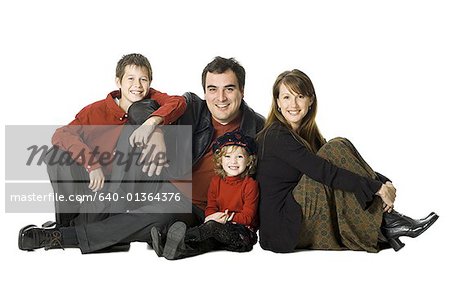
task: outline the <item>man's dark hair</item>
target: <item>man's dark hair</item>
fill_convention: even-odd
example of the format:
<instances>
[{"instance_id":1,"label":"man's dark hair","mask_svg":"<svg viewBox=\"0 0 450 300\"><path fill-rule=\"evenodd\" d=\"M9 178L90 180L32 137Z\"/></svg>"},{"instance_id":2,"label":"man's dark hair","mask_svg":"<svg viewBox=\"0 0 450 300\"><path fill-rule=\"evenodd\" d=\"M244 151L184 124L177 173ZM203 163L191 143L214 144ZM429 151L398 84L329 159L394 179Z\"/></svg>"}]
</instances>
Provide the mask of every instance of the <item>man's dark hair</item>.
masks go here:
<instances>
[{"instance_id":1,"label":"man's dark hair","mask_svg":"<svg viewBox=\"0 0 450 300\"><path fill-rule=\"evenodd\" d=\"M202 84L204 92L206 92L206 85L205 87L206 77L207 73L221 74L229 70L233 71L237 78L240 90L243 91L245 84L245 69L239 64L240 63L233 58L228 59L218 56L205 67L202 73Z\"/></svg>"}]
</instances>

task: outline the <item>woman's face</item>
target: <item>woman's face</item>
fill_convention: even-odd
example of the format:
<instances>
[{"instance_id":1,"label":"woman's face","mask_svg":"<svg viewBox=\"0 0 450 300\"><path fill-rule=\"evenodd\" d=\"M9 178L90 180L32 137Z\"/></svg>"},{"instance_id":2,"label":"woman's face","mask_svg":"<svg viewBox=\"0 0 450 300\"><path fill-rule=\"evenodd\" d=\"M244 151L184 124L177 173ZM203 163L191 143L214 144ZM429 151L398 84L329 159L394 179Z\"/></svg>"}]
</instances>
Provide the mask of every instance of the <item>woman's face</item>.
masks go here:
<instances>
[{"instance_id":1,"label":"woman's face","mask_svg":"<svg viewBox=\"0 0 450 300\"><path fill-rule=\"evenodd\" d=\"M298 129L301 123L301 122L308 112L312 102L310 97L299 94L292 92L283 84L281 84L279 94L277 100L277 106L281 109L281 113L294 130Z\"/></svg>"}]
</instances>

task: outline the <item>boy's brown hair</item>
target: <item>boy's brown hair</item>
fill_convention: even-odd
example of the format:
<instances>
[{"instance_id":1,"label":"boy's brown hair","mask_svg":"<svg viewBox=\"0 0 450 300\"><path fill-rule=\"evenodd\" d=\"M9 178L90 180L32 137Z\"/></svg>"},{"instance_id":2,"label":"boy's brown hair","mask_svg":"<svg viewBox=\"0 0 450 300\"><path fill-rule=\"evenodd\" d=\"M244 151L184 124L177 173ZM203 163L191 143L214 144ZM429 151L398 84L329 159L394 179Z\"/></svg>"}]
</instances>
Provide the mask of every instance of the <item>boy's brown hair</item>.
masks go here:
<instances>
[{"instance_id":1,"label":"boy's brown hair","mask_svg":"<svg viewBox=\"0 0 450 300\"><path fill-rule=\"evenodd\" d=\"M126 66L130 65L134 65L140 67L146 68L148 72L150 82L152 79L152 69L149 60L144 56L140 54L134 53L132 54L124 55L119 61L117 64L116 69L116 78L118 78L121 80L125 73L125 70Z\"/></svg>"}]
</instances>

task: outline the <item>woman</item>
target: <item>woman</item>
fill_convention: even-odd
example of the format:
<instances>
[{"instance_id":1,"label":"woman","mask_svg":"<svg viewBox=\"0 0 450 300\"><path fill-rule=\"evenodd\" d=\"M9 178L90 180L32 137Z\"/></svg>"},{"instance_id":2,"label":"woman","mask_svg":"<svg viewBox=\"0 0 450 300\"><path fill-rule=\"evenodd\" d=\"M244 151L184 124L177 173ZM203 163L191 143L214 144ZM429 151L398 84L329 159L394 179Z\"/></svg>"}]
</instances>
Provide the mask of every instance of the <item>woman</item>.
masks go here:
<instances>
[{"instance_id":1,"label":"woman","mask_svg":"<svg viewBox=\"0 0 450 300\"><path fill-rule=\"evenodd\" d=\"M264 128L258 135L259 153L259 162L257 172L257 180L260 185L260 243L262 248L276 252L290 252L301 248L336 250L342 249L361 250L376 252L390 245L397 251L405 245L398 238L404 236L417 237L439 218L434 212L424 219L416 220L402 215L393 210L396 193L395 188L389 179L371 169L348 140L339 137L326 143L316 124L317 100L312 82L306 74L296 69L284 72L278 76L273 87L273 99L271 109Z\"/></svg>"}]
</instances>

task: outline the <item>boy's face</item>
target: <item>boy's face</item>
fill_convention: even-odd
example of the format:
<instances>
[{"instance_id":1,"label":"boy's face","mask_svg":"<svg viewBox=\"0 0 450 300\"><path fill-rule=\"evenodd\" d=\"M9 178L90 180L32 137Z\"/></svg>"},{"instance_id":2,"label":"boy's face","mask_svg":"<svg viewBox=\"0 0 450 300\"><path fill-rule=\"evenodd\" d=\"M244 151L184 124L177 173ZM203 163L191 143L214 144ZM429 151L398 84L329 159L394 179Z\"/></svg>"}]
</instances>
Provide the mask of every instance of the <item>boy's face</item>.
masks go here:
<instances>
[{"instance_id":1,"label":"boy's face","mask_svg":"<svg viewBox=\"0 0 450 300\"><path fill-rule=\"evenodd\" d=\"M121 100L123 101L129 102L129 104L142 100L147 94L149 90L151 81L147 69L143 67L139 67L135 65L127 65L125 68L125 72L122 78L116 78L116 86L120 89L121 93Z\"/></svg>"},{"instance_id":2,"label":"boy's face","mask_svg":"<svg viewBox=\"0 0 450 300\"><path fill-rule=\"evenodd\" d=\"M239 88L237 77L232 70L227 70L225 73L217 74L208 72L205 81L205 99L209 110L215 120L222 124L227 124L232 121L238 116L241 103L243 96L243 92Z\"/></svg>"},{"instance_id":3,"label":"boy's face","mask_svg":"<svg viewBox=\"0 0 450 300\"><path fill-rule=\"evenodd\" d=\"M239 146L235 147L228 146L225 153L222 157L222 167L227 175L228 176L237 176L241 174L246 170L249 159L247 154L244 148Z\"/></svg>"}]
</instances>

